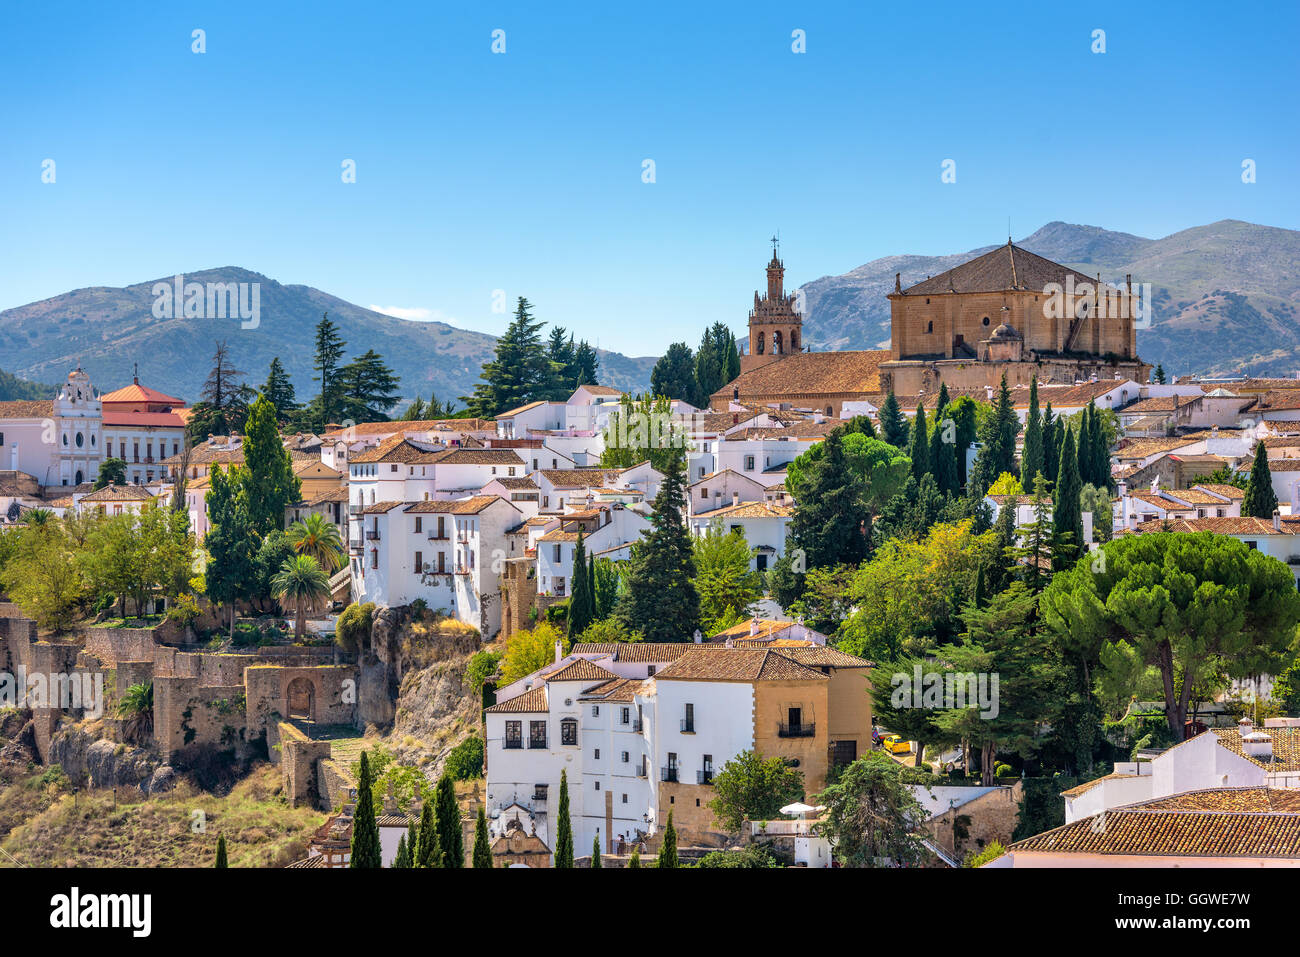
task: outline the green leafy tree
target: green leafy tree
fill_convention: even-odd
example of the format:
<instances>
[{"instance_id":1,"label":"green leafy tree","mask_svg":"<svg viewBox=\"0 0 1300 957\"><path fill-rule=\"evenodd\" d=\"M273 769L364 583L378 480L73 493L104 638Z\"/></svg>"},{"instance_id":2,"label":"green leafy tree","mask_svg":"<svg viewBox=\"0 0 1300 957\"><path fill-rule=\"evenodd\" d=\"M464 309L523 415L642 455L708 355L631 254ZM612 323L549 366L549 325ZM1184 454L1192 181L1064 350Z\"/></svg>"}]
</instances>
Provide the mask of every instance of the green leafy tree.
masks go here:
<instances>
[{"instance_id":1,"label":"green leafy tree","mask_svg":"<svg viewBox=\"0 0 1300 957\"><path fill-rule=\"evenodd\" d=\"M735 336L724 322L715 322L704 334L695 358L695 381L697 385L697 401L692 402L698 407L707 408L712 395L739 376L740 362Z\"/></svg>"},{"instance_id":2,"label":"green leafy tree","mask_svg":"<svg viewBox=\"0 0 1300 957\"><path fill-rule=\"evenodd\" d=\"M919 674L923 688L927 674L942 674L942 669L933 659L923 655L915 655L882 664L872 671L871 686L873 712L882 726L907 741L915 742L913 765L920 769L927 744L937 743L943 736L935 723L936 713L931 709L917 706L912 693L913 689L919 694L920 688L915 688Z\"/></svg>"},{"instance_id":3,"label":"green leafy tree","mask_svg":"<svg viewBox=\"0 0 1300 957\"><path fill-rule=\"evenodd\" d=\"M567 772L562 769L556 831L556 845L554 855L554 867L558 869L573 869L574 853L572 827L567 779Z\"/></svg>"},{"instance_id":4,"label":"green leafy tree","mask_svg":"<svg viewBox=\"0 0 1300 957\"><path fill-rule=\"evenodd\" d=\"M709 805L719 826L729 832L739 831L745 820L762 821L779 818L780 808L805 797L803 773L791 767L780 757L764 759L755 751L745 750L726 762L714 778L714 798Z\"/></svg>"},{"instance_id":5,"label":"green leafy tree","mask_svg":"<svg viewBox=\"0 0 1300 957\"><path fill-rule=\"evenodd\" d=\"M504 656L501 663L500 685L504 686L536 671L554 660L555 642L560 641L562 652L567 654L570 642L551 622L541 621L532 629L521 630L508 639Z\"/></svg>"},{"instance_id":6,"label":"green leafy tree","mask_svg":"<svg viewBox=\"0 0 1300 957\"><path fill-rule=\"evenodd\" d=\"M435 800L436 827L438 834L438 841L442 852L443 868L464 868L463 827L461 813L456 800L454 783L450 775L444 773L437 785Z\"/></svg>"},{"instance_id":7,"label":"green leafy tree","mask_svg":"<svg viewBox=\"0 0 1300 957\"><path fill-rule=\"evenodd\" d=\"M206 499L210 527L204 539L208 560L205 569L205 593L214 601L229 606L230 633L233 638L236 614L235 601L247 596L247 586L252 576L256 536L248 511L246 494L239 467L232 467L227 474L217 465L210 471L210 484Z\"/></svg>"},{"instance_id":8,"label":"green leafy tree","mask_svg":"<svg viewBox=\"0 0 1300 957\"><path fill-rule=\"evenodd\" d=\"M766 585L770 595L782 609L788 609L800 598L804 590L804 574L795 570L793 554L788 550L780 556L768 571Z\"/></svg>"},{"instance_id":9,"label":"green leafy tree","mask_svg":"<svg viewBox=\"0 0 1300 957\"><path fill-rule=\"evenodd\" d=\"M657 860L657 867L661 869L668 868L676 868L680 867L677 848L677 837L673 819L673 812L671 809L668 815L662 843Z\"/></svg>"},{"instance_id":10,"label":"green leafy tree","mask_svg":"<svg viewBox=\"0 0 1300 957\"><path fill-rule=\"evenodd\" d=\"M126 485L126 462L120 458L108 458L101 463L93 487L95 491L110 485Z\"/></svg>"},{"instance_id":11,"label":"green leafy tree","mask_svg":"<svg viewBox=\"0 0 1300 957\"><path fill-rule=\"evenodd\" d=\"M456 745L448 754L445 766L445 772L455 780L468 780L483 777L484 747L482 738L472 735Z\"/></svg>"},{"instance_id":12,"label":"green leafy tree","mask_svg":"<svg viewBox=\"0 0 1300 957\"><path fill-rule=\"evenodd\" d=\"M358 782L358 799L353 818L353 834L351 847L350 868L382 868L382 855L379 831L376 818L372 786L373 782L366 753L362 752L360 760L360 776Z\"/></svg>"},{"instance_id":13,"label":"green leafy tree","mask_svg":"<svg viewBox=\"0 0 1300 957\"><path fill-rule=\"evenodd\" d=\"M961 396L950 405L948 412L956 428L956 446L954 451L958 472L960 489L968 485L968 451L977 439L978 418L980 406L968 396Z\"/></svg>"},{"instance_id":14,"label":"green leafy tree","mask_svg":"<svg viewBox=\"0 0 1300 957\"><path fill-rule=\"evenodd\" d=\"M1057 546L1069 540L1057 528L1052 518L1054 507L1052 500L1047 493L1046 480L1039 471L1036 475L1030 502L1034 516L1033 521L1018 529L1018 539L1014 539L1005 554L1012 558L1023 570L1024 579L1033 594L1038 594L1045 585L1055 564Z\"/></svg>"},{"instance_id":15,"label":"green leafy tree","mask_svg":"<svg viewBox=\"0 0 1300 957\"><path fill-rule=\"evenodd\" d=\"M910 460L896 448L868 433L870 421L866 420L866 428L859 426L857 418L842 427L841 442L846 468L861 480L861 501L866 512L868 533L877 516L889 501L903 490L910 474ZM806 501L812 493L806 488L813 470L826 453L826 443L821 441L799 455L787 468L786 487L796 502Z\"/></svg>"},{"instance_id":16,"label":"green leafy tree","mask_svg":"<svg viewBox=\"0 0 1300 957\"><path fill-rule=\"evenodd\" d=\"M1278 507L1278 501L1273 487L1266 445L1261 441L1256 447L1256 452L1251 468L1241 510L1243 516L1271 519L1273 513Z\"/></svg>"},{"instance_id":17,"label":"green leafy tree","mask_svg":"<svg viewBox=\"0 0 1300 957\"><path fill-rule=\"evenodd\" d=\"M606 558L594 558L589 564L592 576L592 591L595 602L595 617L597 621L606 619L613 613L618 597L620 585L620 576L614 562Z\"/></svg>"},{"instance_id":18,"label":"green leafy tree","mask_svg":"<svg viewBox=\"0 0 1300 957\"><path fill-rule=\"evenodd\" d=\"M828 809L822 822L815 826L816 832L829 838L842 866L859 868L919 864L923 856L923 845L913 831L927 815L903 777L904 769L882 754L874 753L858 759L844 769L836 783L830 786L815 799Z\"/></svg>"},{"instance_id":19,"label":"green leafy tree","mask_svg":"<svg viewBox=\"0 0 1300 957\"><path fill-rule=\"evenodd\" d=\"M1160 384L1166 384L1166 374L1162 364L1158 364L1152 374L1152 382Z\"/></svg>"},{"instance_id":20,"label":"green leafy tree","mask_svg":"<svg viewBox=\"0 0 1300 957\"><path fill-rule=\"evenodd\" d=\"M472 867L478 869L490 869L494 866L488 840L488 830L484 808L480 804L475 829L475 837L472 856Z\"/></svg>"},{"instance_id":21,"label":"green leafy tree","mask_svg":"<svg viewBox=\"0 0 1300 957\"><path fill-rule=\"evenodd\" d=\"M1287 566L1234 538L1206 533L1161 532L1119 537L1103 546L1101 556L1056 575L1040 599L1044 623L1087 670L1097 668L1102 644L1125 641L1137 651L1143 662L1160 670L1166 716L1175 741L1182 741L1192 689L1209 670L1224 664L1229 677L1245 678L1275 669L1295 633L1295 622L1300 619L1300 596Z\"/></svg>"},{"instance_id":22,"label":"green leafy tree","mask_svg":"<svg viewBox=\"0 0 1300 957\"><path fill-rule=\"evenodd\" d=\"M217 342L212 369L200 393L200 400L194 404L187 422L187 431L194 442L200 442L215 434L228 435L243 428L252 391L243 383L244 373L235 367L229 356L228 348L225 342Z\"/></svg>"},{"instance_id":23,"label":"green leafy tree","mask_svg":"<svg viewBox=\"0 0 1300 957\"><path fill-rule=\"evenodd\" d=\"M761 596L762 577L750 568L752 553L740 529L724 532L720 520L714 520L703 535L694 539L694 559L697 572L696 586L700 599L700 609L705 632L713 635L718 629L718 624L730 610L731 617L748 617L754 604Z\"/></svg>"},{"instance_id":24,"label":"green leafy tree","mask_svg":"<svg viewBox=\"0 0 1300 957\"><path fill-rule=\"evenodd\" d=\"M285 507L301 499L301 482L293 472L291 459L280 438L275 407L263 396L259 396L248 413L247 430L242 446L245 462L241 475L250 520L256 533L261 536L284 528Z\"/></svg>"},{"instance_id":25,"label":"green leafy tree","mask_svg":"<svg viewBox=\"0 0 1300 957\"><path fill-rule=\"evenodd\" d=\"M696 569L691 538L684 521L684 466L679 456L668 465L653 504L654 512L650 518L651 528L632 547L624 578L625 591L619 602L617 614L632 629L643 631L646 641L686 641L701 624L700 597L695 585Z\"/></svg>"},{"instance_id":26,"label":"green leafy tree","mask_svg":"<svg viewBox=\"0 0 1300 957\"><path fill-rule=\"evenodd\" d=\"M1094 539L1099 542L1109 541L1113 533L1112 499L1108 489L1085 483L1080 494L1081 510L1092 515L1092 526Z\"/></svg>"},{"instance_id":27,"label":"green leafy tree","mask_svg":"<svg viewBox=\"0 0 1300 957\"><path fill-rule=\"evenodd\" d=\"M695 358L689 346L684 342L671 343L666 352L656 363L651 373L650 383L653 395L673 399L681 399L697 407L701 405L701 395L696 380Z\"/></svg>"},{"instance_id":28,"label":"green leafy tree","mask_svg":"<svg viewBox=\"0 0 1300 957\"><path fill-rule=\"evenodd\" d=\"M600 465L605 468L626 468L648 461L654 469L662 473L678 466L679 460L683 458L686 446L686 433L675 422L668 397L647 395L635 401L626 395L621 399L619 409L611 414L603 434L604 446Z\"/></svg>"}]
</instances>

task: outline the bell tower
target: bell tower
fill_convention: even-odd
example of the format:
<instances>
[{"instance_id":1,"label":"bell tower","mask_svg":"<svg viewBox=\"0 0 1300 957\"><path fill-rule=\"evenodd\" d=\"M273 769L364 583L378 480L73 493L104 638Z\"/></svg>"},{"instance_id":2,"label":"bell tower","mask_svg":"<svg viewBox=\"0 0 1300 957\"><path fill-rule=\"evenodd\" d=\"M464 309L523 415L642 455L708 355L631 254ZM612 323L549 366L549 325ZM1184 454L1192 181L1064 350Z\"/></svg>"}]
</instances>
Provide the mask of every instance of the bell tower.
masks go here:
<instances>
[{"instance_id":1,"label":"bell tower","mask_svg":"<svg viewBox=\"0 0 1300 957\"><path fill-rule=\"evenodd\" d=\"M753 308L749 315L749 343L745 354L741 356L741 374L802 350L802 316L795 307L795 295L784 293L784 265L779 256L779 240L774 236L771 241L773 245L772 257L766 267L767 289L765 296L755 291Z\"/></svg>"}]
</instances>

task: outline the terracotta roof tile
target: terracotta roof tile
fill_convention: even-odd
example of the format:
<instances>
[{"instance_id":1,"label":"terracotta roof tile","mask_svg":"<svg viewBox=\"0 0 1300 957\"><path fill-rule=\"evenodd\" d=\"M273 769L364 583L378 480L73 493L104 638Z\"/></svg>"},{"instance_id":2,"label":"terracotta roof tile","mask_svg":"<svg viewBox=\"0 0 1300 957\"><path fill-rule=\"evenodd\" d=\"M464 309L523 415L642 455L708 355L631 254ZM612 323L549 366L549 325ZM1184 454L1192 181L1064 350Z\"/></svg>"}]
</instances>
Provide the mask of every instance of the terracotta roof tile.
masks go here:
<instances>
[{"instance_id":1,"label":"terracotta roof tile","mask_svg":"<svg viewBox=\"0 0 1300 957\"><path fill-rule=\"evenodd\" d=\"M744 373L712 395L719 400L731 399L734 390L738 390L742 401L751 400L755 397L847 395L878 393L880 389L879 368L892 354L888 350L796 353Z\"/></svg>"},{"instance_id":2,"label":"terracotta roof tile","mask_svg":"<svg viewBox=\"0 0 1300 957\"><path fill-rule=\"evenodd\" d=\"M827 680L825 675L801 664L781 652L768 649L753 649L719 648L715 647L707 649L695 647L655 674L657 680L735 681L746 682L765 680Z\"/></svg>"},{"instance_id":3,"label":"terracotta roof tile","mask_svg":"<svg viewBox=\"0 0 1300 957\"><path fill-rule=\"evenodd\" d=\"M543 713L548 711L547 687L543 684L504 702L500 702L485 709L485 713Z\"/></svg>"}]
</instances>

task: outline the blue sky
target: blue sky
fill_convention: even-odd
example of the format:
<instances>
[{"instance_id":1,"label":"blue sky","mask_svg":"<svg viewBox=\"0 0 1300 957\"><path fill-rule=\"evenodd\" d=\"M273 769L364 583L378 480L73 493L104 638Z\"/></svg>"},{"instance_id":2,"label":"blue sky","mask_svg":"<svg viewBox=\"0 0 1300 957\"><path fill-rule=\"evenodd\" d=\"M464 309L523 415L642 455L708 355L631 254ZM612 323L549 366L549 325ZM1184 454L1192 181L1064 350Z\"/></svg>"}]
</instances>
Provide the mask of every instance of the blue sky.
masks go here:
<instances>
[{"instance_id":1,"label":"blue sky","mask_svg":"<svg viewBox=\"0 0 1300 957\"><path fill-rule=\"evenodd\" d=\"M358 304L394 307L496 334L509 318L491 311L493 290L531 299L540 318L626 354L653 354L721 319L740 332L775 230L781 231L789 285L845 271L884 254L946 254L1005 239L1008 215L1017 239L1057 218L1155 237L1227 217L1300 228L1297 9L1204 4L603 4L291 3L9 4L0 52L0 309L92 285L122 285L214 266L243 265L286 283L307 283ZM1242 159L1257 161L1257 183L1241 183ZM191 53L191 30L206 30L206 54ZM943 160L956 160L957 183L940 182ZM56 160L56 183L41 183L41 162ZM341 183L343 160L356 161L357 183ZM1092 54L1092 30L1105 29L1106 53ZM792 53L792 30L805 30L807 53ZM506 53L492 54L492 30L505 30ZM642 183L642 160L655 160L656 183Z\"/></svg>"}]
</instances>

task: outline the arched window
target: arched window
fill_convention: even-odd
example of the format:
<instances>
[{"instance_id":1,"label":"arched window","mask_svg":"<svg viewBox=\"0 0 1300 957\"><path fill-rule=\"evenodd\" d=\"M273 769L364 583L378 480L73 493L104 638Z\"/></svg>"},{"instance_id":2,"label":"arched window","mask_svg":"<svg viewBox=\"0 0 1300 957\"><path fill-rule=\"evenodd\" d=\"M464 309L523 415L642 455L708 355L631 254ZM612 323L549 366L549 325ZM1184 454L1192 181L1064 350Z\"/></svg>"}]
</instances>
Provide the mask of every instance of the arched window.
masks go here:
<instances>
[{"instance_id":1,"label":"arched window","mask_svg":"<svg viewBox=\"0 0 1300 957\"><path fill-rule=\"evenodd\" d=\"M825 414L828 416L832 416L833 414L832 406L828 405L825 409Z\"/></svg>"},{"instance_id":2,"label":"arched window","mask_svg":"<svg viewBox=\"0 0 1300 957\"><path fill-rule=\"evenodd\" d=\"M572 718L566 718L561 721L561 745L576 746L578 742L577 720Z\"/></svg>"},{"instance_id":3,"label":"arched window","mask_svg":"<svg viewBox=\"0 0 1300 957\"><path fill-rule=\"evenodd\" d=\"M74 484L78 485L82 484L84 480L82 470L77 470L75 477L75 482Z\"/></svg>"},{"instance_id":4,"label":"arched window","mask_svg":"<svg viewBox=\"0 0 1300 957\"><path fill-rule=\"evenodd\" d=\"M782 347L782 334L779 330L773 331L772 344L772 355L778 355L783 354Z\"/></svg>"},{"instance_id":5,"label":"arched window","mask_svg":"<svg viewBox=\"0 0 1300 957\"><path fill-rule=\"evenodd\" d=\"M757 342L757 354L762 356L765 352L765 335L763 332L759 332Z\"/></svg>"},{"instance_id":6,"label":"arched window","mask_svg":"<svg viewBox=\"0 0 1300 957\"><path fill-rule=\"evenodd\" d=\"M932 333L933 331L933 321L929 321L927 324L927 328L926 330L927 334Z\"/></svg>"}]
</instances>

